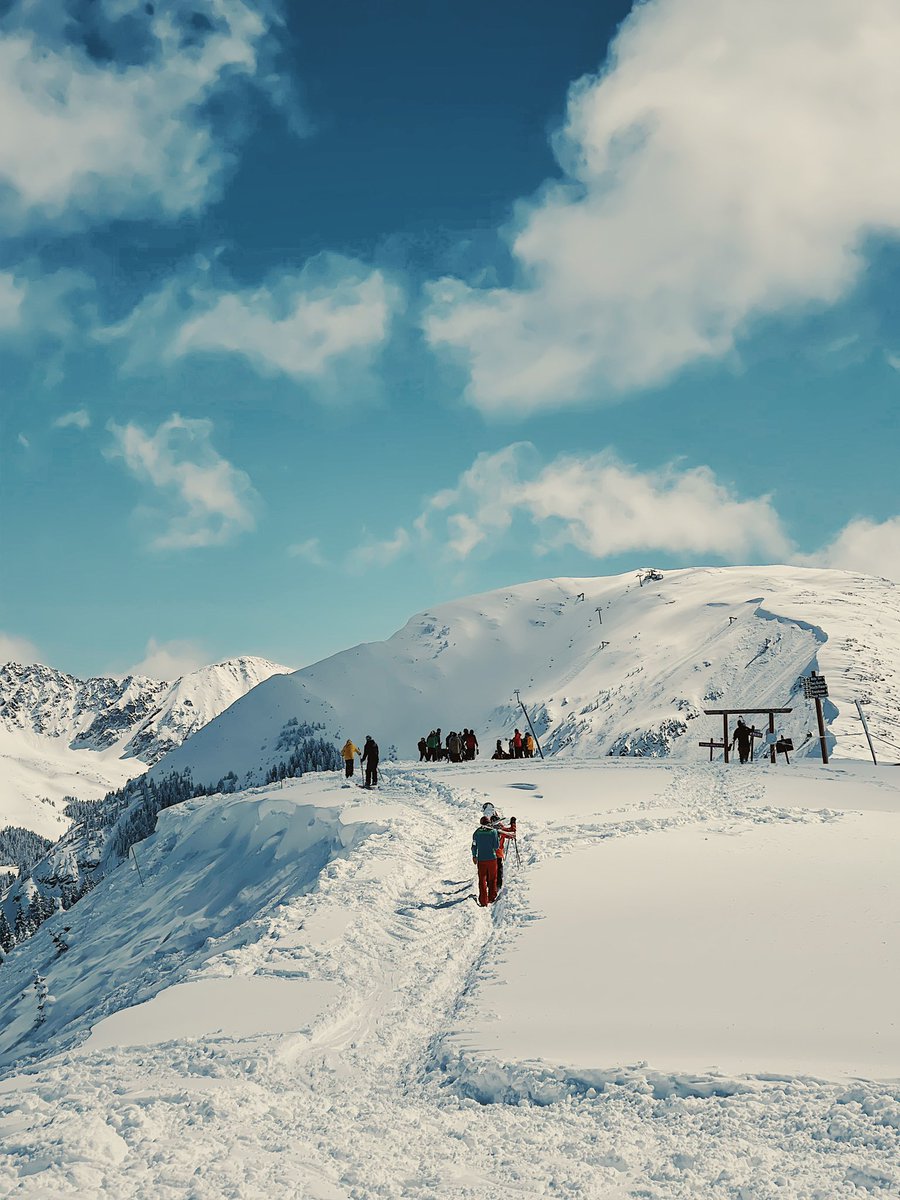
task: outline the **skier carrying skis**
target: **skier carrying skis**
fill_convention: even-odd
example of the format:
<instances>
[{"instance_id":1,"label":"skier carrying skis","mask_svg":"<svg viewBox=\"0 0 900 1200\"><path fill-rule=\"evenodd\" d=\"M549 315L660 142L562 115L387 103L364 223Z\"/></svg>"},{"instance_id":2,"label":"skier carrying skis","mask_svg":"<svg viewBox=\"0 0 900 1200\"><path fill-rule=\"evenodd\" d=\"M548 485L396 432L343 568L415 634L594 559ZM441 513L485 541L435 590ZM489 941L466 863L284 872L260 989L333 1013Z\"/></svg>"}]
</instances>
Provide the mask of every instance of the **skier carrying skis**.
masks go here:
<instances>
[{"instance_id":1,"label":"skier carrying skis","mask_svg":"<svg viewBox=\"0 0 900 1200\"><path fill-rule=\"evenodd\" d=\"M355 756L360 754L359 748L356 747L349 737L343 747L341 752L345 767L345 777L349 779L353 776L354 770L354 762Z\"/></svg>"},{"instance_id":2,"label":"skier carrying skis","mask_svg":"<svg viewBox=\"0 0 900 1200\"><path fill-rule=\"evenodd\" d=\"M371 735L367 735L360 761L366 765L365 784L366 788L377 786L378 781L377 772L379 757L379 748Z\"/></svg>"},{"instance_id":3,"label":"skier carrying skis","mask_svg":"<svg viewBox=\"0 0 900 1200\"><path fill-rule=\"evenodd\" d=\"M481 907L494 903L497 897L497 854L500 842L500 834L492 827L489 816L483 816L473 835L472 842L472 860L478 870L479 891L478 902Z\"/></svg>"},{"instance_id":4,"label":"skier carrying skis","mask_svg":"<svg viewBox=\"0 0 900 1200\"><path fill-rule=\"evenodd\" d=\"M494 811L490 819L491 827L499 834L499 843L497 851L497 888L498 894L503 885L504 862L506 842L516 838L516 817L511 817L508 824L504 825L502 817Z\"/></svg>"}]
</instances>

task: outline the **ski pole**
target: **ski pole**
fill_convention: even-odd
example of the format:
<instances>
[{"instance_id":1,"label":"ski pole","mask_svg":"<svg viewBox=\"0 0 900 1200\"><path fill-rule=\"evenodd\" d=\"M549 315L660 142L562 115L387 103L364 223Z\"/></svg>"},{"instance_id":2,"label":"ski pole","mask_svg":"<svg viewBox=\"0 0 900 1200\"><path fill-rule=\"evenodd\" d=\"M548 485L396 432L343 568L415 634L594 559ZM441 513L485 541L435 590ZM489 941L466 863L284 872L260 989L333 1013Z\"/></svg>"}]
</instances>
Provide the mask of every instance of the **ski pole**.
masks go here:
<instances>
[{"instance_id":1,"label":"ski pole","mask_svg":"<svg viewBox=\"0 0 900 1200\"><path fill-rule=\"evenodd\" d=\"M520 862L520 857L517 844L517 839L514 835L513 840L514 845L516 853L517 863L517 867L520 867L521 863Z\"/></svg>"}]
</instances>

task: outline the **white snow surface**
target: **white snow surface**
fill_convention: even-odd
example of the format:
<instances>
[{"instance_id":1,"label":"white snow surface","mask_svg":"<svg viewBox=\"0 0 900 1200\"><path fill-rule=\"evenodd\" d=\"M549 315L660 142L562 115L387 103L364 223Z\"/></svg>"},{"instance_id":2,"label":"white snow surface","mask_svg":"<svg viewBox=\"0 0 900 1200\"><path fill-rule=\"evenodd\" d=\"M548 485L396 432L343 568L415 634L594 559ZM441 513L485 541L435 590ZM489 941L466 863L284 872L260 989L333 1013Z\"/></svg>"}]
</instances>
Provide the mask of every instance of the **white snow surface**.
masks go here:
<instances>
[{"instance_id":1,"label":"white snow surface","mask_svg":"<svg viewBox=\"0 0 900 1200\"><path fill-rule=\"evenodd\" d=\"M386 642L359 645L297 672L266 681L159 763L154 774L190 768L195 782L216 783L229 768L245 783L262 782L269 768L285 757L278 738L288 720L322 724L326 736L358 742L371 732L387 758L392 744L404 759L430 729L476 728L485 754L524 723L513 693L519 688L548 754L578 758L627 755L699 760L698 740L722 736L722 720L703 716L703 708L787 706L794 711L778 719L778 730L793 738L799 756L819 753L814 706L803 698L801 678L814 670L825 675L831 693L825 707L830 744L837 757L862 758L869 756L854 700L864 703L872 729L884 754L896 760L900 739L900 590L890 581L834 570L775 566L676 570L642 587L633 574L604 578L543 580L453 602L418 615ZM767 718L752 718L762 728Z\"/></svg>"},{"instance_id":2,"label":"white snow surface","mask_svg":"<svg viewBox=\"0 0 900 1200\"><path fill-rule=\"evenodd\" d=\"M47 667L10 664L0 667L0 827L17 824L55 840L71 824L63 813L65 796L86 800L97 799L139 774L269 676L290 670L260 657L235 658L190 672L172 684L139 677L80 680Z\"/></svg>"},{"instance_id":3,"label":"white snow surface","mask_svg":"<svg viewBox=\"0 0 900 1200\"><path fill-rule=\"evenodd\" d=\"M0 1194L12 1197L218 1198L309 1197L318 1200L575 1197L591 1200L817 1200L900 1195L900 1053L895 1000L900 993L900 771L853 762L731 765L607 758L600 760L387 766L378 792L361 792L331 774L187 803L162 812L157 833L135 848L144 881L125 863L73 908L50 919L0 967ZM511 849L502 899L488 911L471 903L470 835L486 800L519 820L519 863ZM38 1025L34 971L44 976L51 998ZM70 949L58 955L50 936L67 926Z\"/></svg>"}]
</instances>

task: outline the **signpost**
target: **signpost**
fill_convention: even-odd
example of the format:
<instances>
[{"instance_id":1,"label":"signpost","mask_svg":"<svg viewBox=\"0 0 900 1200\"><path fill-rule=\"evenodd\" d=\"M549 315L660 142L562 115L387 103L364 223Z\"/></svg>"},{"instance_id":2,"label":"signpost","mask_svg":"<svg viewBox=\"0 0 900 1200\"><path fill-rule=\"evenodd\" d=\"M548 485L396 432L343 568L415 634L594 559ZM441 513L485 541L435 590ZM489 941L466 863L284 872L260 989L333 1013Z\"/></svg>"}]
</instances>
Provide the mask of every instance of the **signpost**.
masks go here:
<instances>
[{"instance_id":1,"label":"signpost","mask_svg":"<svg viewBox=\"0 0 900 1200\"><path fill-rule=\"evenodd\" d=\"M822 703L822 699L829 695L825 678L815 672L811 672L810 676L803 679L804 696L808 699L813 699L815 703L818 726L822 760L824 765L829 763Z\"/></svg>"}]
</instances>

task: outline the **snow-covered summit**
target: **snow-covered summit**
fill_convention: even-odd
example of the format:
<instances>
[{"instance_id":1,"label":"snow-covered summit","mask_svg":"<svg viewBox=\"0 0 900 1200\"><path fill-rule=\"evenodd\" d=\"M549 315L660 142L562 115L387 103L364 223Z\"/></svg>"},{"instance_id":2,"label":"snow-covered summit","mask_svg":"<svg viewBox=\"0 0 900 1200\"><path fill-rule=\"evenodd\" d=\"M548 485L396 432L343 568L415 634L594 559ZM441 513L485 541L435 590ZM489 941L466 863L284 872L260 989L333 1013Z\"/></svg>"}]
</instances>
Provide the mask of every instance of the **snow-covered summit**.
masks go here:
<instances>
[{"instance_id":1,"label":"snow-covered summit","mask_svg":"<svg viewBox=\"0 0 900 1200\"><path fill-rule=\"evenodd\" d=\"M356 646L292 674L272 677L169 755L153 772L190 769L196 782L213 782L231 769L243 780L257 781L284 756L284 733L289 721L322 725L327 736L359 740L371 731L386 755L393 744L401 758L413 756L417 739L432 729L476 728L484 757L524 719L514 694L519 689L548 753L573 757L616 755L700 757L697 742L722 728L702 713L703 708L776 706L793 708L778 724L802 751L817 745L813 705L802 698L801 678L813 670L824 673L831 690L825 713L838 755L861 757L867 753L853 700L866 704L875 733L898 741L894 714L900 705L900 590L889 581L836 570L777 566L679 569L642 584L634 573L610 577L535 581L441 605L417 615L387 641Z\"/></svg>"}]
</instances>

